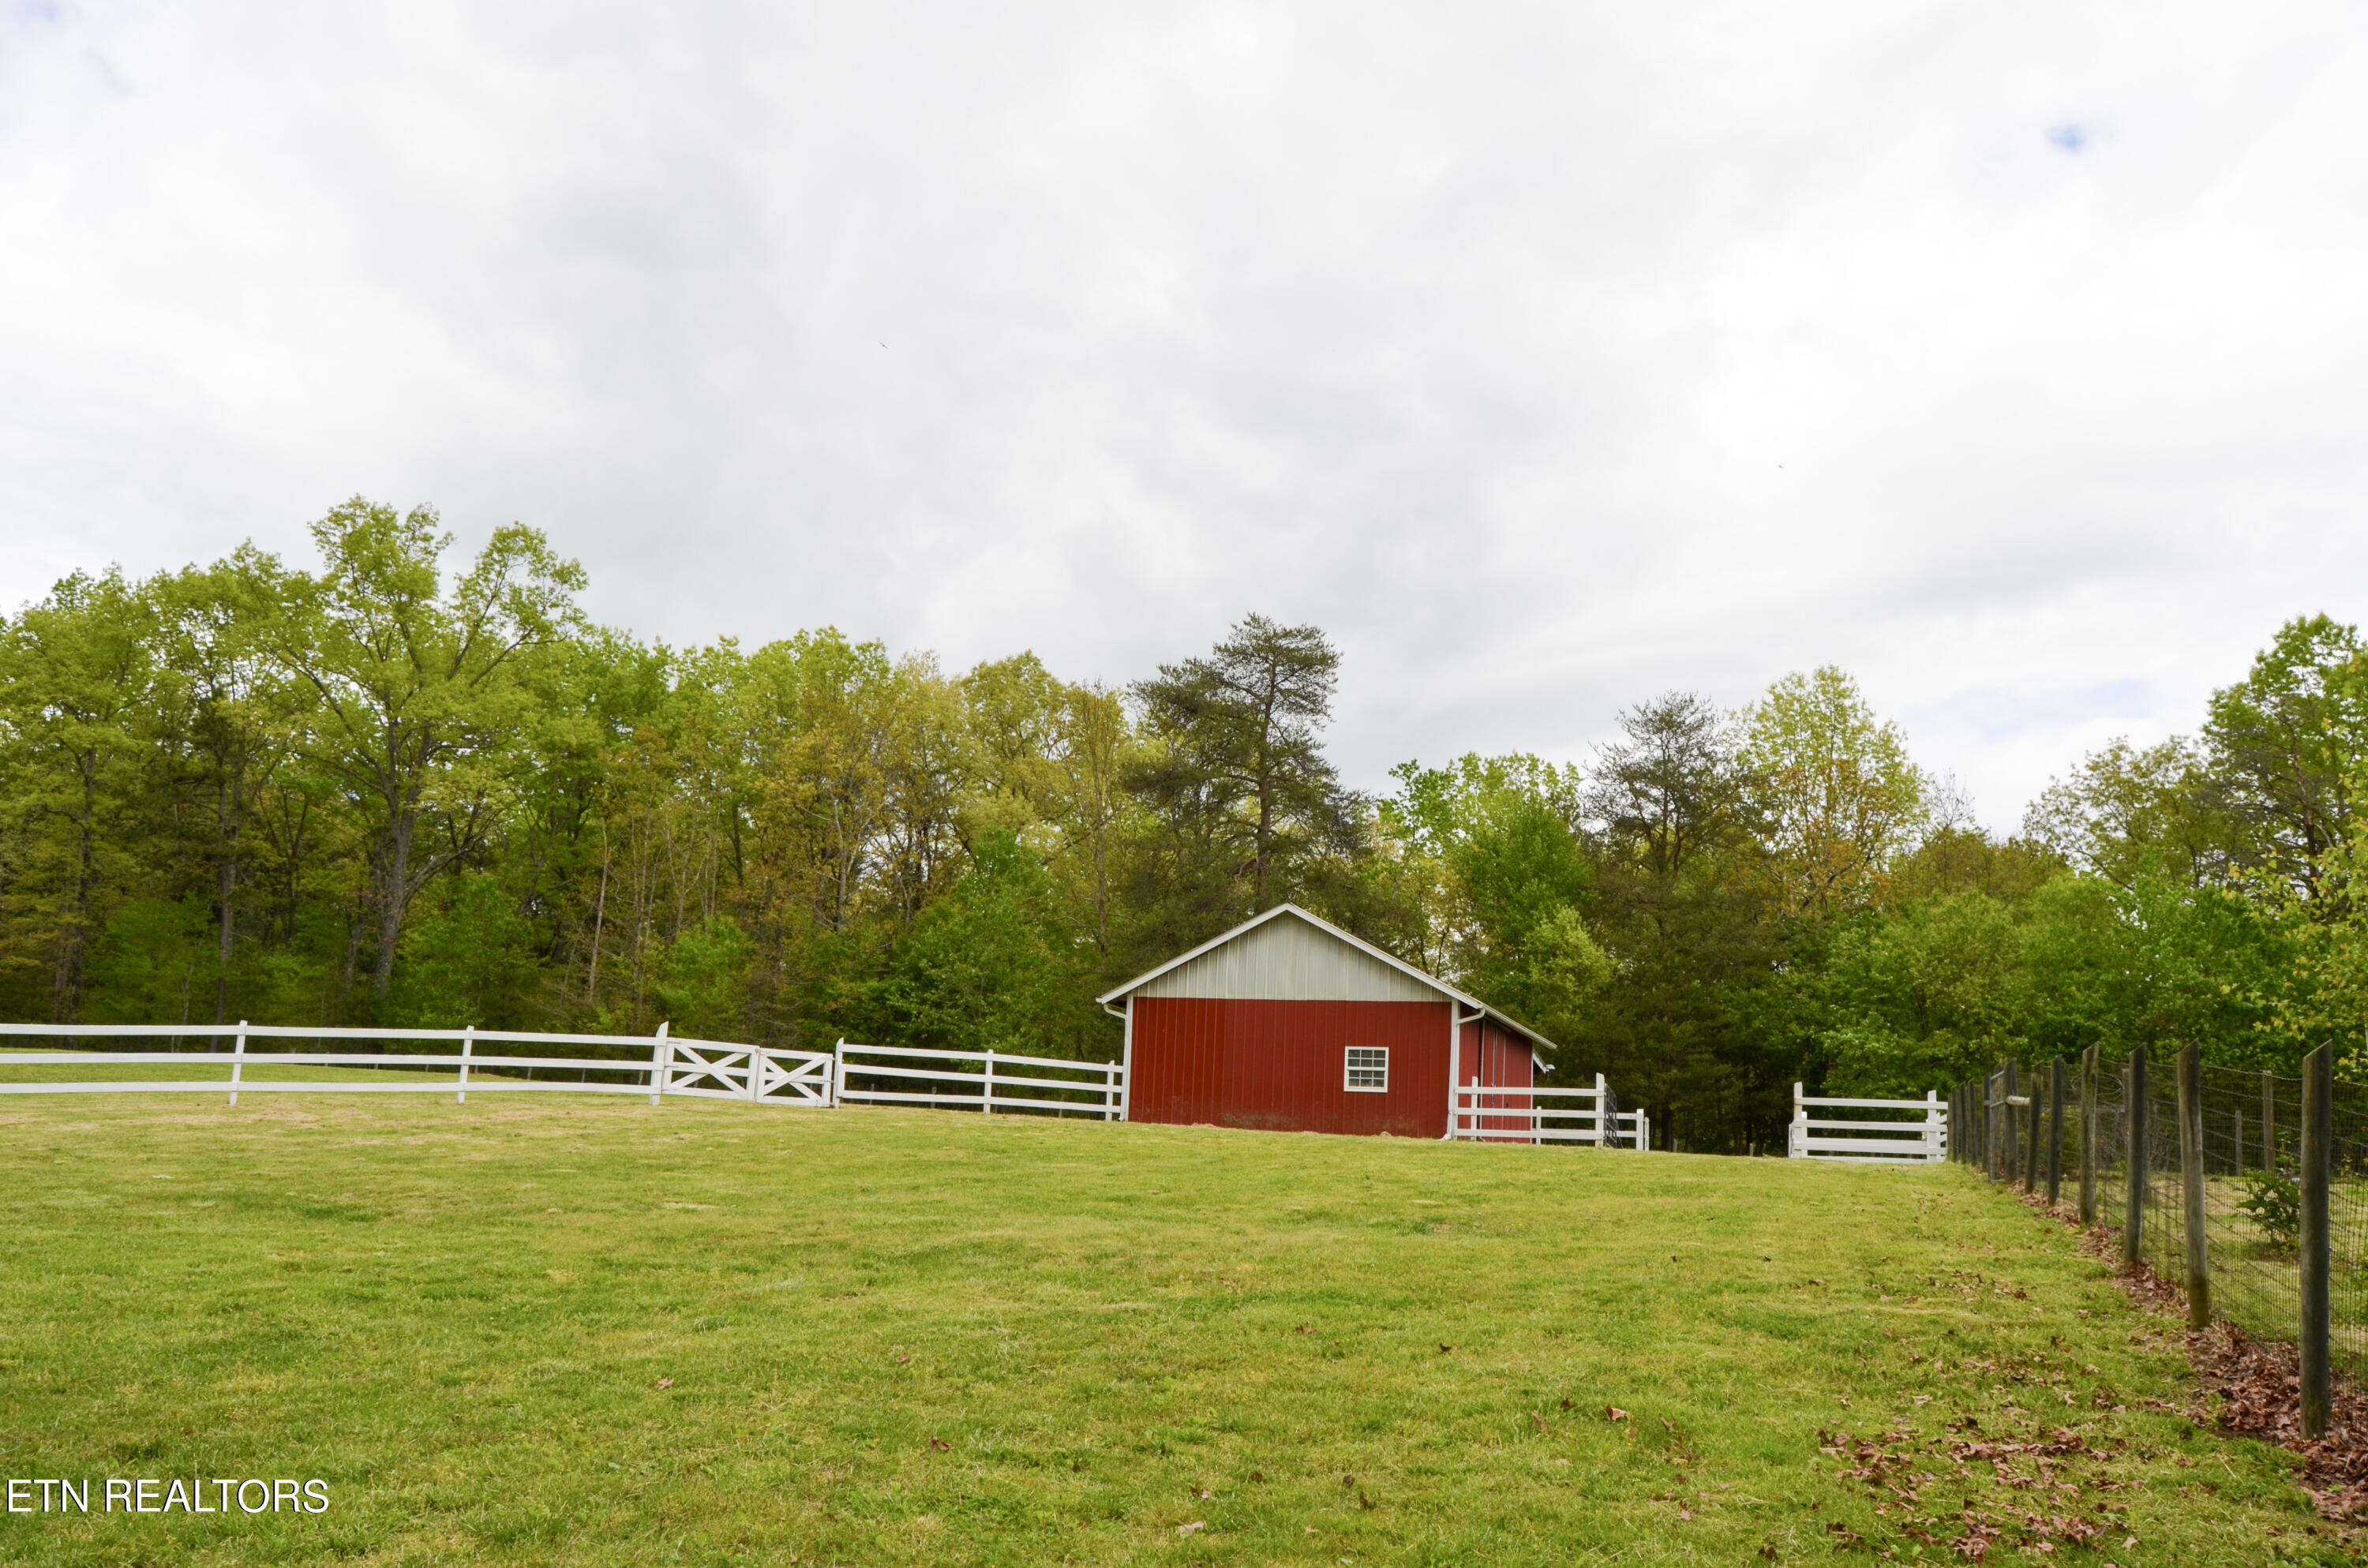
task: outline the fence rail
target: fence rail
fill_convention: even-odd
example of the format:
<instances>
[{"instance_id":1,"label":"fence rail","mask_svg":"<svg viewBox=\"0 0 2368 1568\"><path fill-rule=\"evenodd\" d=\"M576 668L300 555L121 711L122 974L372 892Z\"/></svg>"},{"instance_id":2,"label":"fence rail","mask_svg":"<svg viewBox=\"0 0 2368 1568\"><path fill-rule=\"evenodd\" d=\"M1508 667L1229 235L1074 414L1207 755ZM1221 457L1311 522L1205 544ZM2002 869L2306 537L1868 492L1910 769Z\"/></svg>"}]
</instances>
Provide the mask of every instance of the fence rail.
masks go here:
<instances>
[{"instance_id":1,"label":"fence rail","mask_svg":"<svg viewBox=\"0 0 2368 1568\"><path fill-rule=\"evenodd\" d=\"M840 1041L834 1082L837 1102L916 1105L940 1108L974 1108L984 1115L1017 1109L1091 1116L1105 1120L1124 1119L1124 1068L1121 1063L1042 1058L990 1051L973 1052L852 1044ZM932 1085L925 1089L892 1089L870 1086L872 1080ZM945 1062L947 1066L897 1065L907 1062ZM1045 1071L1060 1071L1069 1076L1043 1077ZM1033 1095L1010 1093L1013 1088L1041 1091ZM1037 1074L1013 1073L1013 1068L1038 1069Z\"/></svg>"},{"instance_id":2,"label":"fence rail","mask_svg":"<svg viewBox=\"0 0 2368 1568\"><path fill-rule=\"evenodd\" d=\"M7 1067L203 1068L223 1075L204 1078L137 1076L0 1083L0 1095L118 1093L224 1093L234 1106L241 1093L451 1093L463 1103L470 1092L555 1092L648 1095L655 1105L665 1095L831 1105L834 1054L759 1047L671 1036L666 1025L648 1037L483 1030L325 1028L249 1025L190 1026L0 1024L0 1038L207 1040L207 1051L11 1051L0 1062ZM458 1051L252 1050L255 1040L333 1041L459 1045ZM480 1051L480 1044L587 1047L612 1054L529 1055ZM357 1074L331 1080L250 1075L256 1072L325 1067ZM573 1074L574 1079L537 1074Z\"/></svg>"},{"instance_id":3,"label":"fence rail","mask_svg":"<svg viewBox=\"0 0 2368 1568\"><path fill-rule=\"evenodd\" d=\"M1804 1096L1803 1084L1793 1085L1793 1116L1788 1129L1788 1157L1844 1160L1859 1163L1934 1163L1948 1158L1949 1107L1941 1103L1937 1091L1929 1091L1924 1100ZM1859 1117L1813 1117L1811 1110L1838 1110L1916 1112L1915 1119L1881 1120Z\"/></svg>"},{"instance_id":4,"label":"fence rail","mask_svg":"<svg viewBox=\"0 0 2368 1568\"><path fill-rule=\"evenodd\" d=\"M1089 1115L1105 1120L1124 1119L1124 1069L1121 1064L985 1052L946 1051L840 1042L827 1053L675 1037L665 1024L646 1037L461 1029L314 1028L243 1024L172 1026L0 1024L0 1039L203 1041L202 1051L60 1050L7 1051L0 1066L105 1068L111 1076L0 1083L0 1095L120 1093L224 1093L234 1106L241 1093L450 1093L464 1102L470 1092L554 1092L648 1095L653 1105L668 1096L825 1107L870 1103ZM411 1045L401 1051L255 1049L255 1041ZM509 1054L478 1049L486 1046L583 1047L606 1054ZM337 1078L288 1077L286 1068L350 1069ZM120 1069L179 1068L174 1076L122 1075ZM882 1079L915 1088L882 1087Z\"/></svg>"},{"instance_id":5,"label":"fence rail","mask_svg":"<svg viewBox=\"0 0 2368 1568\"><path fill-rule=\"evenodd\" d=\"M1450 1131L1451 1139L1538 1143L1563 1142L1604 1147L1649 1148L1650 1119L1642 1110L1622 1111L1600 1073L1591 1087L1458 1085L1453 1094Z\"/></svg>"}]
</instances>

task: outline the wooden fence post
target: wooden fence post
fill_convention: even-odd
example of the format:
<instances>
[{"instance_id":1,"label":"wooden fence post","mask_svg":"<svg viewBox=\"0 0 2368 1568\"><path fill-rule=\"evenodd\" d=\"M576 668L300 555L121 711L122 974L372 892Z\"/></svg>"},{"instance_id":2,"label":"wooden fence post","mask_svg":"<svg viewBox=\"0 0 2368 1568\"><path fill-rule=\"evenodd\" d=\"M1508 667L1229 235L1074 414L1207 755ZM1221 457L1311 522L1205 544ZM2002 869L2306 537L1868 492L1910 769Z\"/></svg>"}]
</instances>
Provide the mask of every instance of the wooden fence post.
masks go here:
<instances>
[{"instance_id":1,"label":"wooden fence post","mask_svg":"<svg viewBox=\"0 0 2368 1568\"><path fill-rule=\"evenodd\" d=\"M2330 1276L2329 1180L2332 1148L2332 1044L2323 1044L2303 1062L2300 1190L2300 1284L2301 1429L2305 1439L2323 1437L2328 1431L2331 1411L2329 1287Z\"/></svg>"},{"instance_id":2,"label":"wooden fence post","mask_svg":"<svg viewBox=\"0 0 2368 1568\"><path fill-rule=\"evenodd\" d=\"M2066 1076L2066 1063L2059 1053L2052 1062L2050 1072L2049 1111L2045 1175L2047 1201L2051 1210L2057 1205L2060 1196L2061 1176L2061 1151Z\"/></svg>"},{"instance_id":3,"label":"wooden fence post","mask_svg":"<svg viewBox=\"0 0 2368 1568\"><path fill-rule=\"evenodd\" d=\"M671 1062L671 1046L668 1040L670 1019L660 1023L653 1038L652 1053L652 1073L650 1087L650 1104L654 1107L660 1105Z\"/></svg>"},{"instance_id":4,"label":"wooden fence post","mask_svg":"<svg viewBox=\"0 0 2368 1568\"><path fill-rule=\"evenodd\" d=\"M982 1103L982 1114L991 1115L994 1088L994 1053L991 1048L985 1052Z\"/></svg>"},{"instance_id":5,"label":"wooden fence post","mask_svg":"<svg viewBox=\"0 0 2368 1568\"><path fill-rule=\"evenodd\" d=\"M247 1021L242 1018L234 1038L233 1059L231 1078L232 1087L228 1098L228 1105L234 1108L238 1102L238 1085L243 1079L243 1060L245 1051Z\"/></svg>"},{"instance_id":6,"label":"wooden fence post","mask_svg":"<svg viewBox=\"0 0 2368 1568\"><path fill-rule=\"evenodd\" d=\"M461 1055L462 1059L459 1069L456 1104L465 1104L470 1068L469 1062L472 1053L473 1037L473 1024L464 1027Z\"/></svg>"},{"instance_id":7,"label":"wooden fence post","mask_svg":"<svg viewBox=\"0 0 2368 1568\"><path fill-rule=\"evenodd\" d=\"M2084 1229L2096 1224L2097 1150L2099 1125L2098 1082L2101 1047L2094 1043L2082 1053L2080 1071L2080 1115L2081 1152L2079 1204L2080 1222Z\"/></svg>"},{"instance_id":8,"label":"wooden fence post","mask_svg":"<svg viewBox=\"0 0 2368 1568\"><path fill-rule=\"evenodd\" d=\"M2182 1223L2189 1324L2195 1330L2208 1326L2211 1320L2211 1284L2207 1249L2205 1156L2200 1045L2192 1042L2181 1051L2177 1063L2177 1089L2180 1121L2179 1136L2182 1183Z\"/></svg>"},{"instance_id":9,"label":"wooden fence post","mask_svg":"<svg viewBox=\"0 0 2368 1568\"><path fill-rule=\"evenodd\" d=\"M2143 1259L2143 1231L2148 1176L2146 1054L2144 1045L2134 1048L2126 1067L2125 1111L2127 1182L2123 1254L2124 1267L2135 1269Z\"/></svg>"}]
</instances>

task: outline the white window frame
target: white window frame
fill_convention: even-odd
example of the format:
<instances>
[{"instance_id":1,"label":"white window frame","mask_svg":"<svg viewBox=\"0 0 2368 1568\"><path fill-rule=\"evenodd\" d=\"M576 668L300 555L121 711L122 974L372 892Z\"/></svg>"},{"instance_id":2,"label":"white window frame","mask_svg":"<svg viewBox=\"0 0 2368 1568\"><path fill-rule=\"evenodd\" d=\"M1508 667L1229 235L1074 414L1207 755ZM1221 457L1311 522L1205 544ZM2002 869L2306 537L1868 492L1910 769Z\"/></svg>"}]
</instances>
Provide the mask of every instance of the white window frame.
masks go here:
<instances>
[{"instance_id":1,"label":"white window frame","mask_svg":"<svg viewBox=\"0 0 2368 1568\"><path fill-rule=\"evenodd\" d=\"M1344 1050L1344 1090L1353 1093L1388 1093L1388 1070L1389 1048L1350 1046ZM1370 1074L1377 1070L1382 1077L1379 1083L1359 1083L1360 1073ZM1360 1052L1367 1059L1360 1062Z\"/></svg>"}]
</instances>

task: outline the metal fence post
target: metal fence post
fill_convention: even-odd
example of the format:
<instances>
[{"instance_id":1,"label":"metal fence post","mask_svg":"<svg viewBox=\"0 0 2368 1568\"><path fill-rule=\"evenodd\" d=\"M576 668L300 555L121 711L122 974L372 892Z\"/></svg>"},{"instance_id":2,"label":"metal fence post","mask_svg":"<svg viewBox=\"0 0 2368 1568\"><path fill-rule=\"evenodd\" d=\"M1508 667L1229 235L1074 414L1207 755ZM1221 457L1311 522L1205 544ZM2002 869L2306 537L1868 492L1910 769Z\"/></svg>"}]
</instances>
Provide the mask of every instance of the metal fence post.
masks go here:
<instances>
[{"instance_id":1,"label":"metal fence post","mask_svg":"<svg viewBox=\"0 0 2368 1568\"><path fill-rule=\"evenodd\" d=\"M2098 1081L2101 1046L2093 1044L2082 1053L2080 1072L2080 1107L2081 1160L2079 1176L2079 1210L2081 1225L2085 1229L2096 1223L2097 1150L2099 1125Z\"/></svg>"},{"instance_id":2,"label":"metal fence post","mask_svg":"<svg viewBox=\"0 0 2368 1568\"><path fill-rule=\"evenodd\" d=\"M2300 1192L2300 1284L2301 1429L2305 1439L2325 1436L2331 1415L2329 1181L2332 1148L2332 1044L2323 1044L2303 1062Z\"/></svg>"},{"instance_id":3,"label":"metal fence post","mask_svg":"<svg viewBox=\"0 0 2368 1568\"><path fill-rule=\"evenodd\" d=\"M2178 1058L2177 1074L2183 1210L2184 1256L2190 1326L2200 1330L2211 1322L2211 1285L2207 1248L2206 1216L2205 1153L2200 1045L2191 1042Z\"/></svg>"},{"instance_id":4,"label":"metal fence post","mask_svg":"<svg viewBox=\"0 0 2368 1568\"><path fill-rule=\"evenodd\" d=\"M2009 1185L2026 1185L2025 1173L2028 1157L2036 1143L2035 1138L2029 1137L2026 1129L2027 1116L2033 1105L2032 1085L2025 1081L2019 1062L2009 1062L2009 1086L2006 1102L2009 1143L2005 1168L2005 1178Z\"/></svg>"},{"instance_id":5,"label":"metal fence post","mask_svg":"<svg viewBox=\"0 0 2368 1568\"><path fill-rule=\"evenodd\" d=\"M2028 1146L2024 1153L2023 1191L2030 1194L2038 1190L2042 1174L2042 1077L2035 1066L2030 1078L2025 1096Z\"/></svg>"},{"instance_id":6,"label":"metal fence post","mask_svg":"<svg viewBox=\"0 0 2368 1568\"><path fill-rule=\"evenodd\" d=\"M2271 1070L2265 1068L2261 1073L2262 1108L2261 1169L2273 1176L2277 1169L2276 1130L2276 1096L2274 1076Z\"/></svg>"},{"instance_id":7,"label":"metal fence post","mask_svg":"<svg viewBox=\"0 0 2368 1568\"><path fill-rule=\"evenodd\" d=\"M229 1094L228 1104L234 1108L238 1101L238 1090L235 1086L242 1081L243 1070L243 1059L245 1051L247 1021L241 1019L234 1038L233 1057L231 1078L233 1087Z\"/></svg>"},{"instance_id":8,"label":"metal fence post","mask_svg":"<svg viewBox=\"0 0 2368 1568\"><path fill-rule=\"evenodd\" d=\"M2061 1181L2061 1152L2066 1080L2066 1063L2060 1053L2052 1061L2050 1072L2049 1111L2045 1165L2046 1197L2051 1210L2059 1203Z\"/></svg>"},{"instance_id":9,"label":"metal fence post","mask_svg":"<svg viewBox=\"0 0 2368 1568\"><path fill-rule=\"evenodd\" d=\"M1980 1103L1976 1109L1981 1134L1979 1154L1986 1179L1995 1183L1997 1176L1997 1157L1996 1116L2001 1070L1985 1071L1980 1083Z\"/></svg>"},{"instance_id":10,"label":"metal fence post","mask_svg":"<svg viewBox=\"0 0 2368 1568\"><path fill-rule=\"evenodd\" d=\"M1999 1153L2002 1144L1998 1132L1998 1119L2004 1078L2004 1065L2002 1062L1996 1070L1985 1075L1983 1091L1984 1163L1986 1177L1994 1184L1999 1179Z\"/></svg>"},{"instance_id":11,"label":"metal fence post","mask_svg":"<svg viewBox=\"0 0 2368 1568\"><path fill-rule=\"evenodd\" d=\"M2143 1230L2148 1175L2146 1054L2144 1045L2134 1048L2127 1065L2127 1085L2125 1092L2126 1199L2123 1256L2125 1268L2135 1269L2143 1259Z\"/></svg>"}]
</instances>

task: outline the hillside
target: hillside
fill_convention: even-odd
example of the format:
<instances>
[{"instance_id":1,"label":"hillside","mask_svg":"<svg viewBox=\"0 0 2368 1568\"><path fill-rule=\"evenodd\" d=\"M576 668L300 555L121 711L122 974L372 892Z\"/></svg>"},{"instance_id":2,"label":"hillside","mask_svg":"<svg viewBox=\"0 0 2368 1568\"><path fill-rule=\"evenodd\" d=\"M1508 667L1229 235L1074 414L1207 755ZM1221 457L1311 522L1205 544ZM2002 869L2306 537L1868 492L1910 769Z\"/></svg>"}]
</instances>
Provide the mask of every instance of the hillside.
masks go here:
<instances>
[{"instance_id":1,"label":"hillside","mask_svg":"<svg viewBox=\"0 0 2368 1568\"><path fill-rule=\"evenodd\" d=\"M356 1100L15 1100L0 1107L0 1428L12 1476L324 1477L333 1502L324 1516L5 1517L10 1562L1734 1562L1827 1556L1857 1543L1936 1559L1983 1520L2009 1556L2033 1517L2064 1560L2132 1563L2308 1561L2323 1545L2279 1452L2197 1433L2168 1410L2192 1397L2177 1353L2066 1236L1955 1168L1906 1170L866 1111L809 1113L735 1106ZM1904 1488L1918 1467L1942 1478L1878 1514L1859 1468ZM2111 1526L2088 1551L2066 1518ZM1979 1448L2039 1438L2054 1455Z\"/></svg>"}]
</instances>

